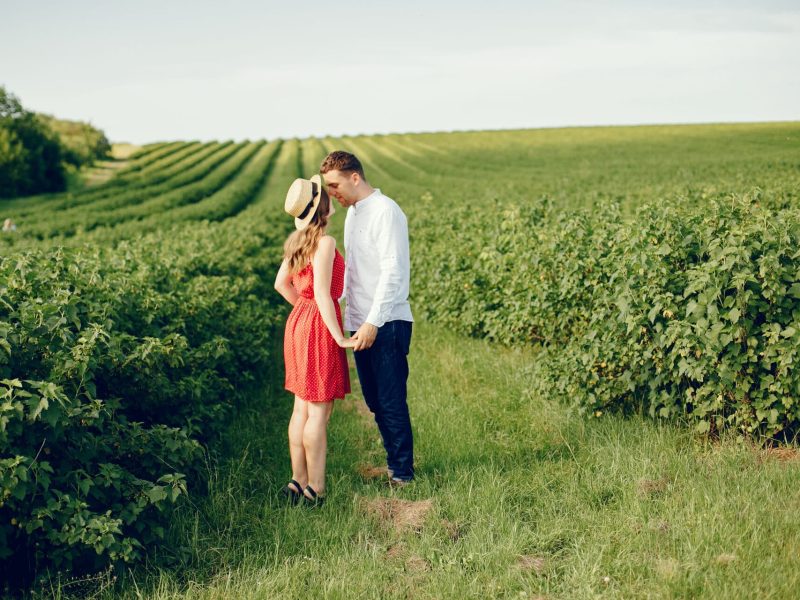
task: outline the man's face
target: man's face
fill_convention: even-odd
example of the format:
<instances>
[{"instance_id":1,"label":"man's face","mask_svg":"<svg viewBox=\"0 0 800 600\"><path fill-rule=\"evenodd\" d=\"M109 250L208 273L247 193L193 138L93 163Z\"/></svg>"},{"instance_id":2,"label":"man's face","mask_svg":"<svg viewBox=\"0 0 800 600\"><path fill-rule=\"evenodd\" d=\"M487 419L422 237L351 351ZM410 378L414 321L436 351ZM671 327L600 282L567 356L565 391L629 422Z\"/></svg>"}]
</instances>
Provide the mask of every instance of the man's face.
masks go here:
<instances>
[{"instance_id":1,"label":"man's face","mask_svg":"<svg viewBox=\"0 0 800 600\"><path fill-rule=\"evenodd\" d=\"M357 199L356 186L360 178L359 174L355 172L347 173L337 170L327 171L323 176L329 195L333 197L345 208L354 205Z\"/></svg>"}]
</instances>

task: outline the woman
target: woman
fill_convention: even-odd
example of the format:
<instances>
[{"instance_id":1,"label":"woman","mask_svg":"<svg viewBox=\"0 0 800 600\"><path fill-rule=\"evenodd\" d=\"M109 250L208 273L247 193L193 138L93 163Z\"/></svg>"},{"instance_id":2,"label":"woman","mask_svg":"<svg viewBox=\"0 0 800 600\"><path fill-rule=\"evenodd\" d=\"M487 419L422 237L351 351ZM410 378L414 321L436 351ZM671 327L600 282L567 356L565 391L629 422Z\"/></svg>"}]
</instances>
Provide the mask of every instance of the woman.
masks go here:
<instances>
[{"instance_id":1,"label":"woman","mask_svg":"<svg viewBox=\"0 0 800 600\"><path fill-rule=\"evenodd\" d=\"M289 236L284 245L284 258L275 281L275 288L293 307L286 324L284 340L284 355L286 371L285 388L295 394L293 411L288 430L293 479L281 491L292 503L303 501L311 505L321 505L324 500L327 439L327 427L335 399L341 399L351 391L345 347L353 347L354 342L344 338L338 298L343 294L345 260L335 247L335 239L326 234L328 223L335 210L318 174L309 180L297 178L287 193L285 209L295 220L296 231Z\"/></svg>"}]
</instances>

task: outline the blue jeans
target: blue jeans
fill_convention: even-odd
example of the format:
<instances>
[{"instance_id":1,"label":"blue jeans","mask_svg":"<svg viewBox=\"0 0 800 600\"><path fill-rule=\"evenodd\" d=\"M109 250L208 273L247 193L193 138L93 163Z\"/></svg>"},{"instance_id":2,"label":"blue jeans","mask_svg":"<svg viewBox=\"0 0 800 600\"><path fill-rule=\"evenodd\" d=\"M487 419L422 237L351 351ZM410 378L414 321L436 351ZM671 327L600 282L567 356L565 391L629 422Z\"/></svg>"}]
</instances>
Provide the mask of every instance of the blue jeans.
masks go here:
<instances>
[{"instance_id":1,"label":"blue jeans","mask_svg":"<svg viewBox=\"0 0 800 600\"><path fill-rule=\"evenodd\" d=\"M413 438L407 400L408 356L412 330L412 322L397 320L387 322L379 328L374 344L368 349L354 352L358 376L367 406L373 414L379 429L387 455L387 464L394 478L405 480L414 479Z\"/></svg>"}]
</instances>

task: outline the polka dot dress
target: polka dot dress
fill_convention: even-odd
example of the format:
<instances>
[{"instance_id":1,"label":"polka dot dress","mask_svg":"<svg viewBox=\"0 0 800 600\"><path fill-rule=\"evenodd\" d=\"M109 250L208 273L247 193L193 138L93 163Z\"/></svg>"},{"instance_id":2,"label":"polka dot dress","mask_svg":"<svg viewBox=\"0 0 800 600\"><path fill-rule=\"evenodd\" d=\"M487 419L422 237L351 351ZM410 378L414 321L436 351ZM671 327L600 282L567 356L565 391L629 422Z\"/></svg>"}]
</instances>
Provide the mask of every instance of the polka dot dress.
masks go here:
<instances>
[{"instance_id":1,"label":"polka dot dress","mask_svg":"<svg viewBox=\"0 0 800 600\"><path fill-rule=\"evenodd\" d=\"M324 323L314 297L312 265L308 265L292 277L292 283L300 296L287 320L284 337L285 389L309 402L324 402L343 398L351 391L346 351L338 346ZM338 299L343 292L345 264L343 256L336 249L334 257L330 292L334 301L336 316L341 327L342 320Z\"/></svg>"}]
</instances>

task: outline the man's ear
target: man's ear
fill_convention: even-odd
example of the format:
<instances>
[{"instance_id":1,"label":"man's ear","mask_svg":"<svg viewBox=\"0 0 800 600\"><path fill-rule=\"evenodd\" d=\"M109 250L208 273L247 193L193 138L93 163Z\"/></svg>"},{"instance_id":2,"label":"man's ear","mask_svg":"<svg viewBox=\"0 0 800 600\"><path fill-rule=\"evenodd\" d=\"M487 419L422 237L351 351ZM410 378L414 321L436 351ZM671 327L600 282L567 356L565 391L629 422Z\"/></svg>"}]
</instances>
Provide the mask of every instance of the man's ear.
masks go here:
<instances>
[{"instance_id":1,"label":"man's ear","mask_svg":"<svg viewBox=\"0 0 800 600\"><path fill-rule=\"evenodd\" d=\"M360 175L357 171L353 171L351 175L352 181L355 186L358 186L359 183L362 179Z\"/></svg>"}]
</instances>

